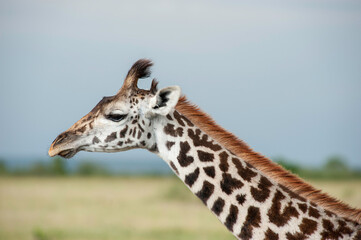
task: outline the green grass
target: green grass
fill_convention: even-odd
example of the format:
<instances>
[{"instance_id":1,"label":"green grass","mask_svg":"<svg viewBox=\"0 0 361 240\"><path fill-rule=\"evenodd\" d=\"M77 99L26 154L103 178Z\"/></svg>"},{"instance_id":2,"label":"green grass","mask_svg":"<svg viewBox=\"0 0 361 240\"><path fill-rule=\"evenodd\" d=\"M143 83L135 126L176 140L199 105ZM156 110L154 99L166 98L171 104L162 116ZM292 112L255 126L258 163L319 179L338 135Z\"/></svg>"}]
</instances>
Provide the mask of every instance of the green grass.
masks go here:
<instances>
[{"instance_id":1,"label":"green grass","mask_svg":"<svg viewBox=\"0 0 361 240\"><path fill-rule=\"evenodd\" d=\"M119 177L89 178L70 177L66 178L42 177L1 177L0 182L0 239L58 240L80 240L107 239L152 240L173 239L177 240L190 239L202 239L206 240L219 239L235 239L216 218L184 185L181 181L173 177L147 178L123 178ZM316 186L322 188L334 196L344 200L354 206L361 207L361 181L322 181L312 182Z\"/></svg>"}]
</instances>

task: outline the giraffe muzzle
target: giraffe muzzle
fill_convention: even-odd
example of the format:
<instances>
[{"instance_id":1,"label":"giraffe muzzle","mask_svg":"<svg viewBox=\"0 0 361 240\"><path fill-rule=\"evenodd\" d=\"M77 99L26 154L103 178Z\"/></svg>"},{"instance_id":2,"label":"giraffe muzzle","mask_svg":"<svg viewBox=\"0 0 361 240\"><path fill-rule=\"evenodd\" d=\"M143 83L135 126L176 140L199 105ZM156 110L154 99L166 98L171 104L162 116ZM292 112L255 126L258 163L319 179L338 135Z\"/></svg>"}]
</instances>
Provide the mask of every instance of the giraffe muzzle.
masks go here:
<instances>
[{"instance_id":1,"label":"giraffe muzzle","mask_svg":"<svg viewBox=\"0 0 361 240\"><path fill-rule=\"evenodd\" d=\"M78 140L78 136L72 133L67 132L63 132L65 133L60 134L53 142L50 147L48 153L50 157L52 157L58 155L65 158L70 158L74 156L78 151L79 147L75 145L77 138Z\"/></svg>"},{"instance_id":2,"label":"giraffe muzzle","mask_svg":"<svg viewBox=\"0 0 361 240\"><path fill-rule=\"evenodd\" d=\"M62 150L59 151L59 149L55 148L52 146L51 146L48 152L48 155L51 157L53 157L58 155L64 158L70 158L74 156L74 155L79 151L73 148Z\"/></svg>"}]
</instances>

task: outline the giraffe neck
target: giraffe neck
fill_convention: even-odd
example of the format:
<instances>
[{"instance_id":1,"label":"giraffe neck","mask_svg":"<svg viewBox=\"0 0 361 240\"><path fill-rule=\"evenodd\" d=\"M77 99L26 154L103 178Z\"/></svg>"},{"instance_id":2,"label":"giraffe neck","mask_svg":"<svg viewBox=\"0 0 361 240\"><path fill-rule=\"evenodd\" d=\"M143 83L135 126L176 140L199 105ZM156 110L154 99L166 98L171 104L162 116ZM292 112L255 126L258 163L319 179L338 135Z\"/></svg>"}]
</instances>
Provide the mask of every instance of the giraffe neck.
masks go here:
<instances>
[{"instance_id":1,"label":"giraffe neck","mask_svg":"<svg viewBox=\"0 0 361 240\"><path fill-rule=\"evenodd\" d=\"M154 121L155 136L159 156L166 161L176 174L189 188L217 217L238 239L328 239L348 239L357 234L361 235L360 225L336 215L315 205L310 201L296 194L289 189L271 179L224 147L205 133L204 131L178 112L175 111L163 118L159 118Z\"/></svg>"}]
</instances>

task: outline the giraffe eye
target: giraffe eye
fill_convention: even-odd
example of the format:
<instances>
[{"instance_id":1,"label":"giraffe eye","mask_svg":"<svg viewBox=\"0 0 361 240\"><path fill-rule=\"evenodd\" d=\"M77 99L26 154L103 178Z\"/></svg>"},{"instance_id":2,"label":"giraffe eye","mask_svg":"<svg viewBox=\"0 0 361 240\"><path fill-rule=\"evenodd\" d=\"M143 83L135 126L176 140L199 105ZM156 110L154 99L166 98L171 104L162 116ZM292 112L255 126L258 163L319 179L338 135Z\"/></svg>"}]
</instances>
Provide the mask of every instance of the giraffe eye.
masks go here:
<instances>
[{"instance_id":1,"label":"giraffe eye","mask_svg":"<svg viewBox=\"0 0 361 240\"><path fill-rule=\"evenodd\" d=\"M107 115L106 114L106 118L112 121L117 122L118 122L124 119L127 115L128 114L119 114L111 113Z\"/></svg>"}]
</instances>

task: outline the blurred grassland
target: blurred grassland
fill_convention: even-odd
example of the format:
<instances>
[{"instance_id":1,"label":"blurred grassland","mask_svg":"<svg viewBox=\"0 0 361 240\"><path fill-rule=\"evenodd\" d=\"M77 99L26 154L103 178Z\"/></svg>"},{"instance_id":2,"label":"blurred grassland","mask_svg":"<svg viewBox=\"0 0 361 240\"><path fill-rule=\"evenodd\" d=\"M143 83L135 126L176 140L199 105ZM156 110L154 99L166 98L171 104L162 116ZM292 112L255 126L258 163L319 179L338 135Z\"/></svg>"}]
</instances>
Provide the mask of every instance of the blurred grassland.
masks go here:
<instances>
[{"instance_id":1,"label":"blurred grassland","mask_svg":"<svg viewBox=\"0 0 361 240\"><path fill-rule=\"evenodd\" d=\"M142 240L169 239L202 239L206 240L219 239L235 239L216 218L186 187L180 180L174 177L41 177L24 177L2 176L0 180L0 239L13 239L52 240L65 239L69 240L116 239ZM361 180L349 180L337 181L313 180L311 184L356 207L361 207Z\"/></svg>"}]
</instances>

